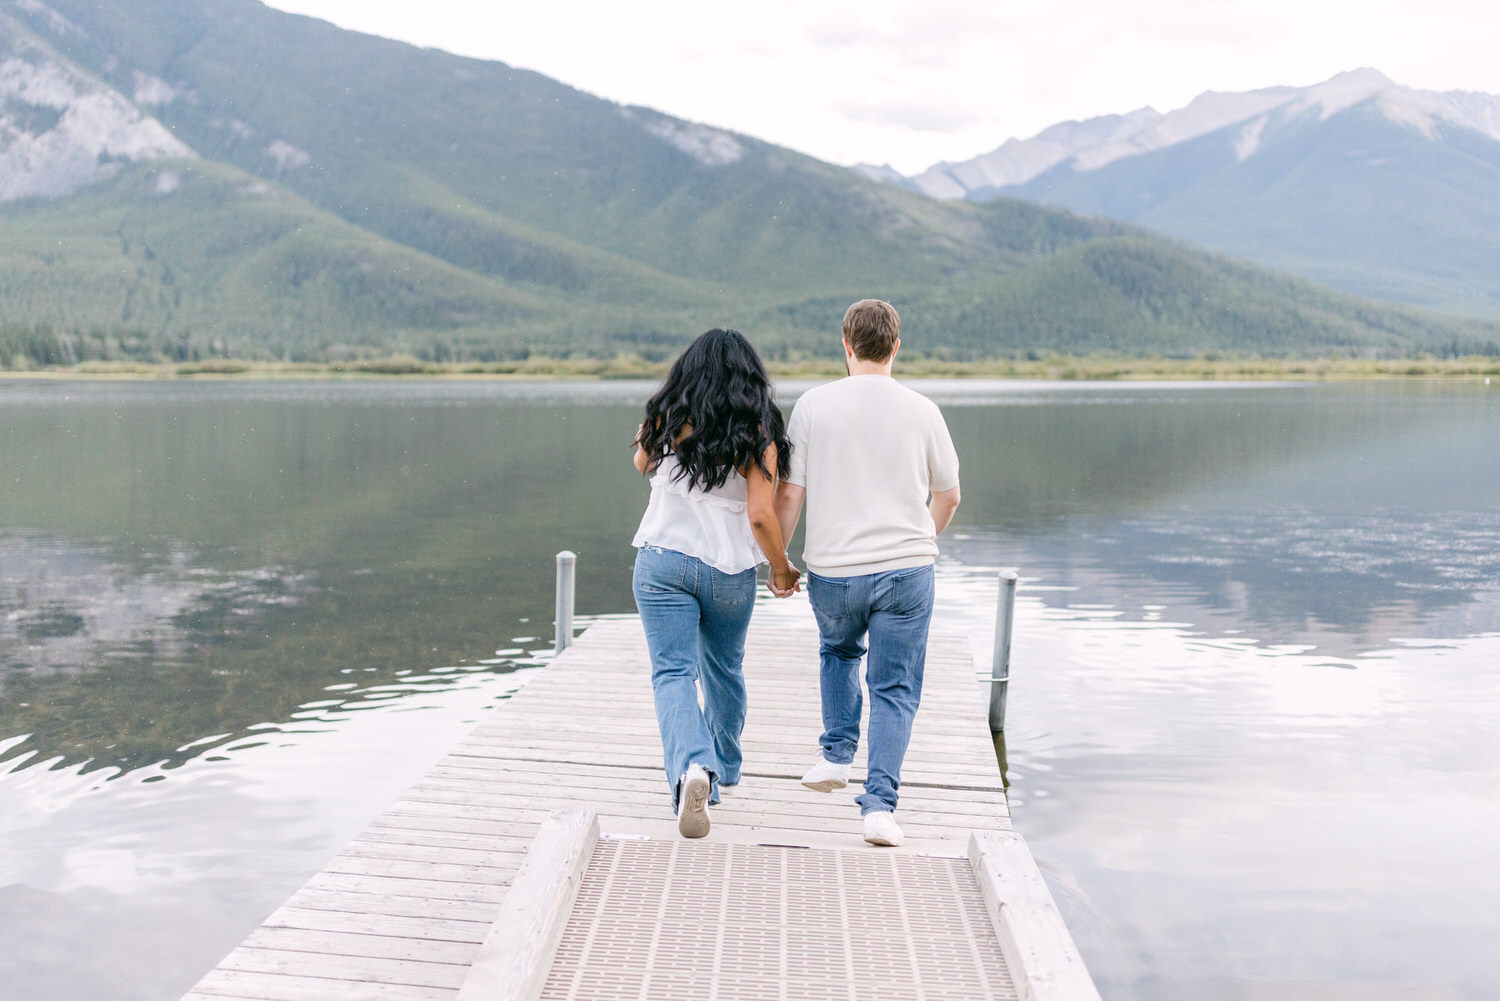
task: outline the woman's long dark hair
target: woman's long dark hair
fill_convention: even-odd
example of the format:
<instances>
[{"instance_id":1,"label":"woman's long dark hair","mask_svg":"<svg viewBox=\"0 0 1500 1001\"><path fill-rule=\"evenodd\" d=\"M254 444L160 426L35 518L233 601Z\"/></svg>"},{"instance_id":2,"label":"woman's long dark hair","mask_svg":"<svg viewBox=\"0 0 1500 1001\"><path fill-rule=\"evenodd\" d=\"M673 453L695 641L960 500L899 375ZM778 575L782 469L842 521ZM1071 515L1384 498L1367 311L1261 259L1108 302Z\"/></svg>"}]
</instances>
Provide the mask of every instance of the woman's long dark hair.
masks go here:
<instances>
[{"instance_id":1,"label":"woman's long dark hair","mask_svg":"<svg viewBox=\"0 0 1500 1001\"><path fill-rule=\"evenodd\" d=\"M785 476L791 451L782 414L772 399L769 375L754 348L739 331L715 328L699 336L675 361L663 385L648 401L639 443L647 457L647 472L653 471L668 453L675 453L681 472L696 489L707 490L723 486L731 471L757 467L769 477ZM777 470L766 470L762 454L771 443L777 445Z\"/></svg>"}]
</instances>

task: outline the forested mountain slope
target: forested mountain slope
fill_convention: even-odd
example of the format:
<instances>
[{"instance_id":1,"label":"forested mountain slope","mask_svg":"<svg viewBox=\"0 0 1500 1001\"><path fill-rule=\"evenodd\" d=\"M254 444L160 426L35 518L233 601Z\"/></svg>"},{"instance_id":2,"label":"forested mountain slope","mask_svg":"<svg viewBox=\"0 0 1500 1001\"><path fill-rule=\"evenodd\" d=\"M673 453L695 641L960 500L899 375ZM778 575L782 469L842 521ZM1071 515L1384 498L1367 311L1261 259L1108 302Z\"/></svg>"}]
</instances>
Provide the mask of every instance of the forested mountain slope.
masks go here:
<instances>
[{"instance_id":1,"label":"forested mountain slope","mask_svg":"<svg viewBox=\"0 0 1500 1001\"><path fill-rule=\"evenodd\" d=\"M1365 304L1117 224L1004 198L983 204L934 200L751 138L598 99L534 73L354 33L242 0L0 0L0 362L47 348L62 359L111 353L313 358L394 350L450 359L631 352L660 357L709 325L738 325L773 354L836 352L837 319L850 298L878 294L902 307L908 350L961 357L1106 346L1122 351L1402 352L1422 347L1500 339L1495 328Z\"/></svg>"}]
</instances>

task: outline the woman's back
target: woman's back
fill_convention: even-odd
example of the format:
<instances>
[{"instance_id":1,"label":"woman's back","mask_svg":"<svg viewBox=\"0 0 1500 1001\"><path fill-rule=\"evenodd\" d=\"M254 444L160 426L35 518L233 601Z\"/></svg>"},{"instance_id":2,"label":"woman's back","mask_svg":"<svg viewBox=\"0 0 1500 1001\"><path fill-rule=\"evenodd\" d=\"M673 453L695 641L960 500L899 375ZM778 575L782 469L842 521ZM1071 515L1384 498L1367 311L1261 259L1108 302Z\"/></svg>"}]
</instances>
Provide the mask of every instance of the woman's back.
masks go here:
<instances>
[{"instance_id":1,"label":"woman's back","mask_svg":"<svg viewBox=\"0 0 1500 1001\"><path fill-rule=\"evenodd\" d=\"M739 573L765 560L747 519L747 483L743 475L732 470L721 486L705 490L693 485L683 473L673 453L663 457L651 476L651 497L633 543L636 547L651 546L683 552L727 573Z\"/></svg>"}]
</instances>

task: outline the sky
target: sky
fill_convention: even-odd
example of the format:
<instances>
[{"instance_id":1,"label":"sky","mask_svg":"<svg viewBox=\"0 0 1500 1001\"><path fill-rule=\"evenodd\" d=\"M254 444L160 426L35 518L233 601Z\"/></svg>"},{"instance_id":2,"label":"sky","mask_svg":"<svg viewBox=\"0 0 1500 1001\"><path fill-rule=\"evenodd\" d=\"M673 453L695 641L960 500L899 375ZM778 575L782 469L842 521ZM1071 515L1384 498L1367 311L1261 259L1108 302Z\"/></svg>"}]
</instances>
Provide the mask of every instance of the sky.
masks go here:
<instances>
[{"instance_id":1,"label":"sky","mask_svg":"<svg viewBox=\"0 0 1500 1001\"><path fill-rule=\"evenodd\" d=\"M889 164L910 175L941 161L963 161L996 148L1008 138L1028 138L1052 124L1151 106L1163 113L1183 106L1199 93L1318 83L1342 71L1372 66L1399 83L1420 89L1500 92L1500 62L1493 50L1500 14L1493 0L1165 0L868 0L760 0L752 4L707 4L697 0L550 0L480 4L467 0L273 0L271 6L324 19L350 29L531 69L600 97L739 132L840 164Z\"/></svg>"}]
</instances>

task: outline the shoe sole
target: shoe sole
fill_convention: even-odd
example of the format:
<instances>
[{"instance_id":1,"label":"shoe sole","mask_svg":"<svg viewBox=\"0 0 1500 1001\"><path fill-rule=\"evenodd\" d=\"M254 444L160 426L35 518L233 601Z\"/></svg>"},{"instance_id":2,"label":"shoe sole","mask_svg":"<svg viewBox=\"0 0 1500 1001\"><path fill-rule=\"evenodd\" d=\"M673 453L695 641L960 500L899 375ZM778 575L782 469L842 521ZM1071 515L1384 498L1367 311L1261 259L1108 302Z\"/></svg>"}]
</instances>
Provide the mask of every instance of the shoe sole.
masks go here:
<instances>
[{"instance_id":1,"label":"shoe sole","mask_svg":"<svg viewBox=\"0 0 1500 1001\"><path fill-rule=\"evenodd\" d=\"M707 802L710 792L710 783L706 777L696 776L683 783L678 820L679 833L686 838L701 838L707 835L710 829L710 822L707 809Z\"/></svg>"},{"instance_id":2,"label":"shoe sole","mask_svg":"<svg viewBox=\"0 0 1500 1001\"><path fill-rule=\"evenodd\" d=\"M812 782L803 781L801 784L812 790L825 793L840 789L847 787L848 783L846 779L826 779L818 781Z\"/></svg>"},{"instance_id":3,"label":"shoe sole","mask_svg":"<svg viewBox=\"0 0 1500 1001\"><path fill-rule=\"evenodd\" d=\"M902 843L901 839L893 840L876 835L867 835L864 839L868 844L884 847L900 847Z\"/></svg>"}]
</instances>

